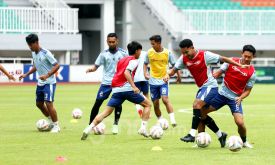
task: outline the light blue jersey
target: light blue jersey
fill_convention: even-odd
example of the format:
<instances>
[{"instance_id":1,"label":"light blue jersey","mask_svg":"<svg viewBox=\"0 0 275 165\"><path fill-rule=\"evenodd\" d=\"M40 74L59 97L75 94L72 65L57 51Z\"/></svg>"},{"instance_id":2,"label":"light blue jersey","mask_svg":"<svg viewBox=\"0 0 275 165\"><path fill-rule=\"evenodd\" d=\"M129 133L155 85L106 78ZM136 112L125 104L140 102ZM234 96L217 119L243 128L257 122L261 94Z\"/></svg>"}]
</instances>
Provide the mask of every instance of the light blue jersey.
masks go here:
<instances>
[{"instance_id":1,"label":"light blue jersey","mask_svg":"<svg viewBox=\"0 0 275 165\"><path fill-rule=\"evenodd\" d=\"M225 86L224 81L223 81L220 89L219 90L219 94L224 96L228 98L228 99L235 100L236 97L238 97L238 95L229 89ZM256 73L254 72L248 81L246 85L246 88L252 88L255 83L256 79ZM224 72L228 69L229 65L228 63L223 63L223 65L219 68Z\"/></svg>"},{"instance_id":2,"label":"light blue jersey","mask_svg":"<svg viewBox=\"0 0 275 165\"><path fill-rule=\"evenodd\" d=\"M162 80L164 79L159 79L151 77L150 76L149 83L151 85L162 85L166 83ZM173 66L175 65L176 61L174 56L169 50L168 57L168 62ZM150 64L149 63L148 53L146 53L145 59L144 63L146 64ZM167 70L169 69L167 65Z\"/></svg>"},{"instance_id":3,"label":"light blue jersey","mask_svg":"<svg viewBox=\"0 0 275 165\"><path fill-rule=\"evenodd\" d=\"M39 52L37 54L34 52L32 52L32 56L34 64L34 65L36 68L39 76L46 75L51 71L54 65L57 64L57 60L54 57L52 53L48 50L41 48ZM38 85L41 86L45 85L46 84L55 84L56 82L56 78L54 74L48 78L44 81L43 81L40 79L38 79Z\"/></svg>"},{"instance_id":4,"label":"light blue jersey","mask_svg":"<svg viewBox=\"0 0 275 165\"><path fill-rule=\"evenodd\" d=\"M207 74L208 80L199 88L208 87L213 88L218 87L218 85L217 80L213 77L212 72L210 65L218 63L220 60L220 55L213 53L209 51L205 51L204 56L205 63L207 68ZM179 70L184 68L183 57L182 55L177 61L175 65L175 69L178 70Z\"/></svg>"},{"instance_id":5,"label":"light blue jersey","mask_svg":"<svg viewBox=\"0 0 275 165\"><path fill-rule=\"evenodd\" d=\"M126 51L120 48L119 47L115 54L113 54L107 49L100 53L95 62L95 65L98 67L102 65L104 67L103 71L103 75L102 84L109 85L111 85L114 74L116 70L117 62L121 59L126 56L128 56Z\"/></svg>"}]
</instances>

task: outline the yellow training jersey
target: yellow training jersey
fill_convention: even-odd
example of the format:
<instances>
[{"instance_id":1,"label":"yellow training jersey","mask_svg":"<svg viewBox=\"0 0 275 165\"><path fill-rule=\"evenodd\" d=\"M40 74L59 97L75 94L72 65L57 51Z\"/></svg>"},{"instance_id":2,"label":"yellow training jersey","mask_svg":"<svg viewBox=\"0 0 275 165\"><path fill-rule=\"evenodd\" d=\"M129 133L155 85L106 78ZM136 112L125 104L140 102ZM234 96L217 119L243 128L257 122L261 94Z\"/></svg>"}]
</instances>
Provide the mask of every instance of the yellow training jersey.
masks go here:
<instances>
[{"instance_id":1,"label":"yellow training jersey","mask_svg":"<svg viewBox=\"0 0 275 165\"><path fill-rule=\"evenodd\" d=\"M160 79L164 78L167 73L168 64L169 60L169 52L168 50L164 48L162 52L157 52L152 48L148 50L148 57L150 65L150 76L154 78Z\"/></svg>"}]
</instances>

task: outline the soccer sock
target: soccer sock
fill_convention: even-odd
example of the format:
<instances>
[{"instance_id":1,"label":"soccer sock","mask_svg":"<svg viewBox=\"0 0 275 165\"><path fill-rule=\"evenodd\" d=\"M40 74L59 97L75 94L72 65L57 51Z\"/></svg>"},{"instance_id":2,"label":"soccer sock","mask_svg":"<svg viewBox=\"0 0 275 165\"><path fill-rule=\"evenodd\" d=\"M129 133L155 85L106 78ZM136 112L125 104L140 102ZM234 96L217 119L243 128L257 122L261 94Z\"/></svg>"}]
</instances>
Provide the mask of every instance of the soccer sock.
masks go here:
<instances>
[{"instance_id":1,"label":"soccer sock","mask_svg":"<svg viewBox=\"0 0 275 165\"><path fill-rule=\"evenodd\" d=\"M58 126L58 124L59 126L58 121L54 122L53 123L54 126Z\"/></svg>"},{"instance_id":2,"label":"soccer sock","mask_svg":"<svg viewBox=\"0 0 275 165\"><path fill-rule=\"evenodd\" d=\"M246 136L242 136L244 137L241 136L242 141L243 141L244 144L246 141Z\"/></svg>"},{"instance_id":3,"label":"soccer sock","mask_svg":"<svg viewBox=\"0 0 275 165\"><path fill-rule=\"evenodd\" d=\"M114 125L118 125L118 124L122 110L122 106L121 105L117 107L115 107L115 114Z\"/></svg>"},{"instance_id":4,"label":"soccer sock","mask_svg":"<svg viewBox=\"0 0 275 165\"><path fill-rule=\"evenodd\" d=\"M49 116L47 117L50 123L54 123L53 122L51 118L51 116Z\"/></svg>"},{"instance_id":5,"label":"soccer sock","mask_svg":"<svg viewBox=\"0 0 275 165\"><path fill-rule=\"evenodd\" d=\"M142 121L141 123L141 127L142 129L146 129L147 127L147 121Z\"/></svg>"},{"instance_id":6,"label":"soccer sock","mask_svg":"<svg viewBox=\"0 0 275 165\"><path fill-rule=\"evenodd\" d=\"M176 122L174 114L174 112L170 113L169 114L170 118L170 122L173 124L177 123Z\"/></svg>"},{"instance_id":7,"label":"soccer sock","mask_svg":"<svg viewBox=\"0 0 275 165\"><path fill-rule=\"evenodd\" d=\"M86 127L83 132L87 134L89 134L89 133L93 128L95 125L92 123Z\"/></svg>"},{"instance_id":8,"label":"soccer sock","mask_svg":"<svg viewBox=\"0 0 275 165\"><path fill-rule=\"evenodd\" d=\"M193 109L193 113L192 124L192 129L195 129L195 131L198 127L201 120L201 114L200 109Z\"/></svg>"},{"instance_id":9,"label":"soccer sock","mask_svg":"<svg viewBox=\"0 0 275 165\"><path fill-rule=\"evenodd\" d=\"M137 112L140 110L141 110L141 105L137 104L135 104L135 105Z\"/></svg>"},{"instance_id":10,"label":"soccer sock","mask_svg":"<svg viewBox=\"0 0 275 165\"><path fill-rule=\"evenodd\" d=\"M208 128L214 132L215 133L219 131L219 129L215 122L211 117L207 115L206 120L205 118L204 122Z\"/></svg>"},{"instance_id":11,"label":"soccer sock","mask_svg":"<svg viewBox=\"0 0 275 165\"><path fill-rule=\"evenodd\" d=\"M191 129L189 132L190 135L194 137L195 137L196 133L196 129Z\"/></svg>"},{"instance_id":12,"label":"soccer sock","mask_svg":"<svg viewBox=\"0 0 275 165\"><path fill-rule=\"evenodd\" d=\"M214 134L216 134L219 139L222 135L222 132L219 130Z\"/></svg>"},{"instance_id":13,"label":"soccer sock","mask_svg":"<svg viewBox=\"0 0 275 165\"><path fill-rule=\"evenodd\" d=\"M101 106L104 101L105 100L99 100L97 99L94 104L93 108L91 109L90 118L89 124L91 124L94 119L98 113L99 111L100 106Z\"/></svg>"}]
</instances>

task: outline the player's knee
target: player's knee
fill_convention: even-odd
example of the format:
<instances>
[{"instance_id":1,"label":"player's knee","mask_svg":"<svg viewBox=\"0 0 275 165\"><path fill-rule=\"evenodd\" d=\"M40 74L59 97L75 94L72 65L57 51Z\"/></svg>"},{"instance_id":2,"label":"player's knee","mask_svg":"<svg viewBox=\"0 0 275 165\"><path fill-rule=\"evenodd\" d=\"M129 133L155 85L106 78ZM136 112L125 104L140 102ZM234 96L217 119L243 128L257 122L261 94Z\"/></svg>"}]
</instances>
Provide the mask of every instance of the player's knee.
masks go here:
<instances>
[{"instance_id":1,"label":"player's knee","mask_svg":"<svg viewBox=\"0 0 275 165\"><path fill-rule=\"evenodd\" d=\"M243 128L245 127L244 122L241 120L236 120L235 122L238 127Z\"/></svg>"}]
</instances>

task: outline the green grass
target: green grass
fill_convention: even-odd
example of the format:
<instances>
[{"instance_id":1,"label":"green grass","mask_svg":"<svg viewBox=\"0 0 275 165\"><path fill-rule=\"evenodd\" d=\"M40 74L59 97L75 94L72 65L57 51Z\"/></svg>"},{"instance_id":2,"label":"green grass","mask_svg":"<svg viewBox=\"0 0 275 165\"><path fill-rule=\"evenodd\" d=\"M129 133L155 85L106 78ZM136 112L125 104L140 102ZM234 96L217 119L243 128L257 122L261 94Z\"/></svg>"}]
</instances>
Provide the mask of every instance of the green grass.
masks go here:
<instances>
[{"instance_id":1,"label":"green grass","mask_svg":"<svg viewBox=\"0 0 275 165\"><path fill-rule=\"evenodd\" d=\"M86 141L80 141L82 131L87 124L91 107L94 102L97 90L100 85L58 85L55 98L55 104L58 114L62 130L60 134L54 134L38 132L35 127L36 121L43 117L39 110L35 107L35 85L31 86L0 86L0 123L0 165L36 165L61 164L80 165L84 164L99 165L153 165L157 164L162 165L168 164L173 165L208 164L240 164L244 165L261 164L274 164L275 160L274 137L275 133L274 124L275 115L274 111L275 107L275 102L274 85L262 85L256 84L250 96L243 102L243 106L245 114L245 121L248 131L248 140L254 144L254 149L243 149L235 154L227 149L221 149L215 134L207 130L210 134L212 138L212 144L206 149L192 148L193 144L180 142L179 138L188 133L191 123L191 113L192 103L197 89L195 85L170 85L170 98L175 110L178 126L167 130L161 140L145 139L136 133L140 125L140 120L136 112L133 104L126 102L123 105L123 111L120 122L120 133L117 135L111 135L111 128L113 120L113 114L105 120L106 130L106 135L90 135ZM237 135L237 129L230 112L228 108L226 107L218 111L211 114L221 129L225 131L230 135ZM84 113L83 117L77 124L70 123L72 109L77 107L81 108ZM57 156L63 156L67 158L67 161L62 163L54 161ZM156 123L156 119L152 108L151 113L150 126ZM155 146L159 146L164 150L160 151L152 151L151 148ZM165 117L168 118L167 114L162 105L162 111ZM180 109L188 109L187 112L179 112ZM107 102L105 102L100 111L103 109Z\"/></svg>"}]
</instances>

